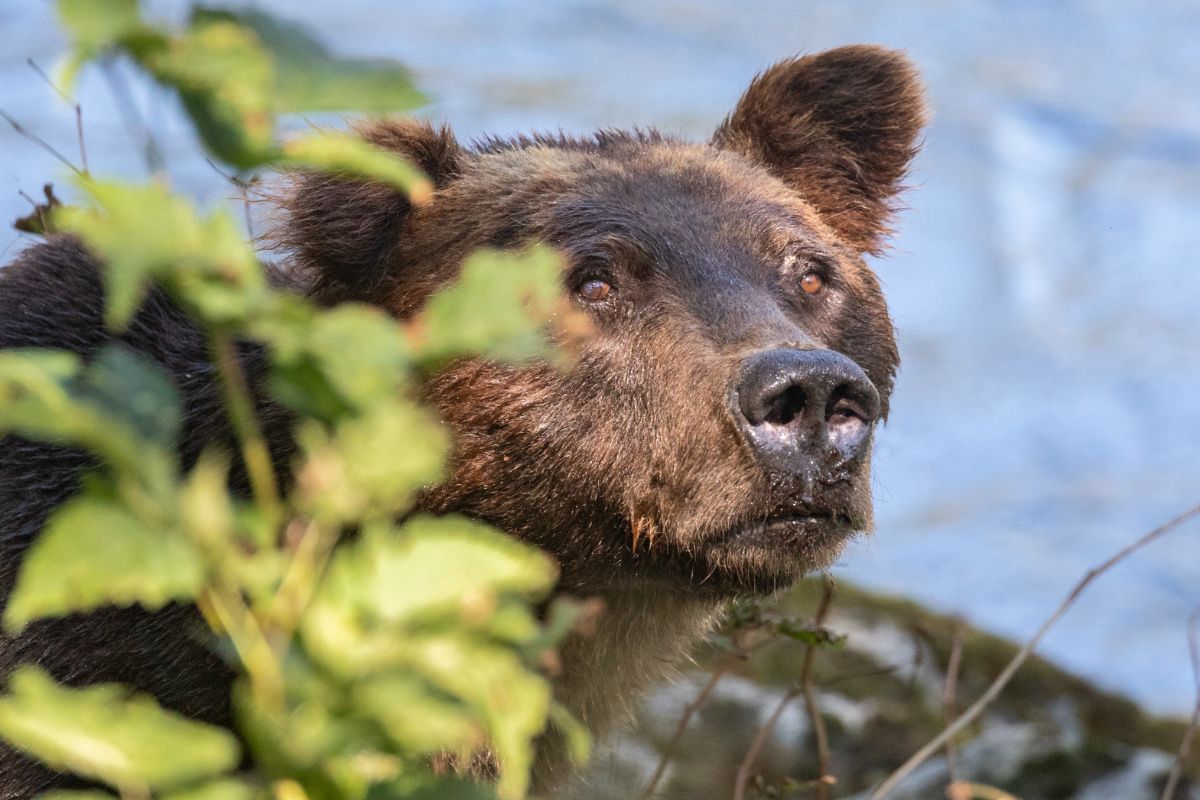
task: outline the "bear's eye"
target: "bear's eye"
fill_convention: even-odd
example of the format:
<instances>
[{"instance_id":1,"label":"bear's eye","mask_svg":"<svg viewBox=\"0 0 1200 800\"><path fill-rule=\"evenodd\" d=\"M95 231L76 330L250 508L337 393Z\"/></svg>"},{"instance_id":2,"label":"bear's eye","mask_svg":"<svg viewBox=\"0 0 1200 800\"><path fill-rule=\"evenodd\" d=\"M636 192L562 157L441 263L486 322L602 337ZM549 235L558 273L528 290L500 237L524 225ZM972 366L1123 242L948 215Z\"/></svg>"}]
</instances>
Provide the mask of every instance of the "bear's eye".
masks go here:
<instances>
[{"instance_id":1,"label":"bear's eye","mask_svg":"<svg viewBox=\"0 0 1200 800\"><path fill-rule=\"evenodd\" d=\"M804 273L800 280L800 287L806 294L815 295L819 293L823 290L825 283L824 279L820 275L813 271L809 271Z\"/></svg>"},{"instance_id":2,"label":"bear's eye","mask_svg":"<svg viewBox=\"0 0 1200 800\"><path fill-rule=\"evenodd\" d=\"M612 291L612 285L600 279L593 279L583 282L577 291L580 296L585 300L591 302L599 302L604 300L609 297Z\"/></svg>"}]
</instances>

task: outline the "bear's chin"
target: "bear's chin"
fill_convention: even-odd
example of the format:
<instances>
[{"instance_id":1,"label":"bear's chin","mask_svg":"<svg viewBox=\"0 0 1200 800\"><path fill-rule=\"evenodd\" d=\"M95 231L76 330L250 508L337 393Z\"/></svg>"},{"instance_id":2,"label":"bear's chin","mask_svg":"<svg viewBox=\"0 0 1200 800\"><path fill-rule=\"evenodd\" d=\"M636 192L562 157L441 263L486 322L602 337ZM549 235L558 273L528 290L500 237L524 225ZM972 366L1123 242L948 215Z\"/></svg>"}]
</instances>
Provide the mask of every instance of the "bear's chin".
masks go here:
<instances>
[{"instance_id":1,"label":"bear's chin","mask_svg":"<svg viewBox=\"0 0 1200 800\"><path fill-rule=\"evenodd\" d=\"M788 588L807 575L829 568L839 557L850 540L865 533L866 524L844 517L814 516L760 520L733 527L689 554L679 553L672 568L662 576L669 583L684 583L689 592L715 600L751 595L763 596Z\"/></svg>"}]
</instances>

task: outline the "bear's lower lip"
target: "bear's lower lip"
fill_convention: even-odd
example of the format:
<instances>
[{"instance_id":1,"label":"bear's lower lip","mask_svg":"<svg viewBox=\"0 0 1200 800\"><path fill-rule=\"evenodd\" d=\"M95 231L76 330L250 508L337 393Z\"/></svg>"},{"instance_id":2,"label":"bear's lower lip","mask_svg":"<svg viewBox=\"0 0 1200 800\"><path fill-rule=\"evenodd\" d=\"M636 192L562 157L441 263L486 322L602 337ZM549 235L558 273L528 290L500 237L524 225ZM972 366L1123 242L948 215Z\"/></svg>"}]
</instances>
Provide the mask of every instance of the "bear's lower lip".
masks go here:
<instances>
[{"instance_id":1,"label":"bear's lower lip","mask_svg":"<svg viewBox=\"0 0 1200 800\"><path fill-rule=\"evenodd\" d=\"M827 511L815 511L804 514L784 514L769 516L763 519L749 521L733 527L712 544L723 545L751 546L758 545L774 549L787 549L789 544L803 541L806 545L821 544L827 545L837 543L849 536L855 528L848 516Z\"/></svg>"},{"instance_id":2,"label":"bear's lower lip","mask_svg":"<svg viewBox=\"0 0 1200 800\"><path fill-rule=\"evenodd\" d=\"M751 519L731 527L705 544L702 559L707 568L696 587L720 595L743 593L763 595L785 588L812 571L827 568L835 561L850 538L864 528L845 513L818 511L807 513L787 513Z\"/></svg>"}]
</instances>

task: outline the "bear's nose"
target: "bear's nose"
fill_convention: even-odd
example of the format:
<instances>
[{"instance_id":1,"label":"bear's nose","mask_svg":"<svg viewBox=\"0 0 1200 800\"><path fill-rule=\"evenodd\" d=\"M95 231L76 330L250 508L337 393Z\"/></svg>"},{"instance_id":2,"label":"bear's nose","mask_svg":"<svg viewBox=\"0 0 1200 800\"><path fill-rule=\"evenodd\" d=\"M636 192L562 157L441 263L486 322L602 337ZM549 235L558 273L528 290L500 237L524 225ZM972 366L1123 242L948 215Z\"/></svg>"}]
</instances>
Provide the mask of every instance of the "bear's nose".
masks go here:
<instances>
[{"instance_id":1,"label":"bear's nose","mask_svg":"<svg viewBox=\"0 0 1200 800\"><path fill-rule=\"evenodd\" d=\"M880 399L877 390L860 367L848 357L830 350L773 349L756 354L744 360L733 398L734 414L744 436L763 461L771 468L790 474L809 472L833 459L843 463L862 455L867 448L871 426L880 414Z\"/></svg>"}]
</instances>

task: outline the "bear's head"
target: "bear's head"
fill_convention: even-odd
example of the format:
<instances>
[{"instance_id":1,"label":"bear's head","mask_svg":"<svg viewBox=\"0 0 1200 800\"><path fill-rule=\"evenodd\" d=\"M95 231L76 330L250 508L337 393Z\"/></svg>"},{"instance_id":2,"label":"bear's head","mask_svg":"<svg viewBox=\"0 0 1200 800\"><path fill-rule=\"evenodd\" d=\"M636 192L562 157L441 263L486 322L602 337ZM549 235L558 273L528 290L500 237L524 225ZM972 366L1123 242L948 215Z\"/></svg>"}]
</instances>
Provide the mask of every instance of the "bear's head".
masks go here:
<instances>
[{"instance_id":1,"label":"bear's head","mask_svg":"<svg viewBox=\"0 0 1200 800\"><path fill-rule=\"evenodd\" d=\"M458 361L430 379L424 390L455 433L455 455L447 480L423 493L422 508L479 517L557 556L565 589L597 593L645 583L712 596L772 590L830 562L851 535L871 528L870 459L874 430L885 417L899 356L884 296L864 257L879 251L925 115L921 86L909 61L895 52L860 45L782 62L758 76L707 144L690 144L651 132L601 132L585 139L545 135L461 146L448 130L410 121L383 121L361 129L368 141L403 154L426 170L437 188L431 201L416 207L387 187L314 174L297 176L287 193L281 237L320 299L373 301L403 318L452 277L474 249L548 242L565 254L563 290L593 321L573 367Z\"/></svg>"}]
</instances>

